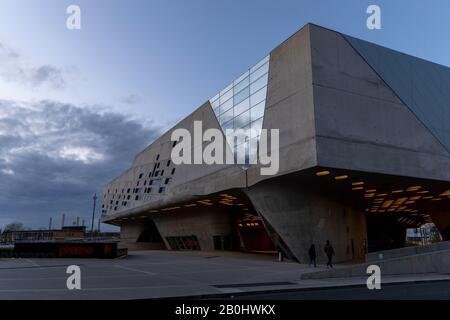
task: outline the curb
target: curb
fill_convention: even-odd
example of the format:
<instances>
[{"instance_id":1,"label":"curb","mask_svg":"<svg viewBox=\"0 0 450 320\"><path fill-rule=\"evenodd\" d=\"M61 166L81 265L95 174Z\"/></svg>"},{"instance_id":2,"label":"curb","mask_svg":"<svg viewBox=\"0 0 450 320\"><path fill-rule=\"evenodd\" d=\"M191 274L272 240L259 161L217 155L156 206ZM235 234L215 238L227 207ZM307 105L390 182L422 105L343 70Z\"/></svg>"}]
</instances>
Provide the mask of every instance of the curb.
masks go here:
<instances>
[{"instance_id":1,"label":"curb","mask_svg":"<svg viewBox=\"0 0 450 320\"><path fill-rule=\"evenodd\" d=\"M198 295L182 296L171 297L157 298L149 298L137 299L140 300L191 300L214 299L231 299L236 298L240 296L253 295L258 295L276 293L282 293L304 291L315 291L322 290L343 289L365 287L365 284L343 284L341 285L328 286L318 287L319 286L313 287L289 288L287 289L271 289L250 291L231 293L203 294ZM450 279L441 279L413 280L381 283L382 285L387 286L392 286L406 284L423 283L446 282L450 282Z\"/></svg>"}]
</instances>

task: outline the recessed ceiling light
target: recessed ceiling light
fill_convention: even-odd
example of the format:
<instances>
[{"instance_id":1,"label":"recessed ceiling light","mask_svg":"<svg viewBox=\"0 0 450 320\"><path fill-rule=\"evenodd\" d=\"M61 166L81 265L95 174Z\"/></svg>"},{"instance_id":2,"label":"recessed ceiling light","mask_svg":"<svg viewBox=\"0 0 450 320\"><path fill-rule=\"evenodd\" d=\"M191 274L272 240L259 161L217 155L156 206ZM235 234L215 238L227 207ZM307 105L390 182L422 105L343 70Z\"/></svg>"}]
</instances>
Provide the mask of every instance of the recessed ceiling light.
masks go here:
<instances>
[{"instance_id":1,"label":"recessed ceiling light","mask_svg":"<svg viewBox=\"0 0 450 320\"><path fill-rule=\"evenodd\" d=\"M382 208L387 208L395 201L391 200L387 200L382 204Z\"/></svg>"},{"instance_id":2,"label":"recessed ceiling light","mask_svg":"<svg viewBox=\"0 0 450 320\"><path fill-rule=\"evenodd\" d=\"M409 199L405 197L402 198L398 198L395 202L394 204L399 205L400 205L406 201L407 200Z\"/></svg>"},{"instance_id":3,"label":"recessed ceiling light","mask_svg":"<svg viewBox=\"0 0 450 320\"><path fill-rule=\"evenodd\" d=\"M316 172L316 176L325 176L330 174L330 171L325 171L327 170L323 171Z\"/></svg>"}]
</instances>

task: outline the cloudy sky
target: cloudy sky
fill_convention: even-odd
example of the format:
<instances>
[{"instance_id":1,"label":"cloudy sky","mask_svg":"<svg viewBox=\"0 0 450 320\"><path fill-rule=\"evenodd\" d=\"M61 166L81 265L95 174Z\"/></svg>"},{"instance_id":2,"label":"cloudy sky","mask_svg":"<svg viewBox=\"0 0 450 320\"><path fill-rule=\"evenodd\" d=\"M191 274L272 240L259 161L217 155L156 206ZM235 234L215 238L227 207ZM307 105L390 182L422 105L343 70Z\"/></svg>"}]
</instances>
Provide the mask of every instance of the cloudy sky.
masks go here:
<instances>
[{"instance_id":1,"label":"cloudy sky","mask_svg":"<svg viewBox=\"0 0 450 320\"><path fill-rule=\"evenodd\" d=\"M132 1L118 0L0 0L0 226L13 221L19 221L32 228L46 227L51 216L57 225L63 212L69 223L77 216L90 221L93 192L101 193L102 186L130 165L135 154L168 128L184 117L265 55L278 44L309 21L449 66L450 1L352 1L194 0L136 0ZM369 4L378 4L382 10L382 30L370 31L366 28L366 9ZM66 28L66 9L72 3L81 7L81 30L71 31Z\"/></svg>"}]
</instances>

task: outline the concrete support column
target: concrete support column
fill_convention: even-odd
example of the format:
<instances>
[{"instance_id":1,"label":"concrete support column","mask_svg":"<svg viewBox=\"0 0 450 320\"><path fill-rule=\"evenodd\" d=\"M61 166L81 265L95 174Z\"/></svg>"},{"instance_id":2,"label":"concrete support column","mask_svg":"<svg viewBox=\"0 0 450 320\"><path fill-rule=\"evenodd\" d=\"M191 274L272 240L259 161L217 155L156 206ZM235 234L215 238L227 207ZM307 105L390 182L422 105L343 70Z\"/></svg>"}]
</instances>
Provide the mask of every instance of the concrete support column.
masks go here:
<instances>
[{"instance_id":1,"label":"concrete support column","mask_svg":"<svg viewBox=\"0 0 450 320\"><path fill-rule=\"evenodd\" d=\"M301 186L301 180L294 184L292 180L277 179L269 182L262 182L246 190L246 192L256 209L270 225L300 263L308 263L308 250L311 244L315 244L318 262L322 264L326 262L326 256L323 250L326 240L330 240L336 253L334 261L338 262L349 261L363 261L365 257L365 250L367 246L367 240L366 219L364 214L344 204Z\"/></svg>"}]
</instances>

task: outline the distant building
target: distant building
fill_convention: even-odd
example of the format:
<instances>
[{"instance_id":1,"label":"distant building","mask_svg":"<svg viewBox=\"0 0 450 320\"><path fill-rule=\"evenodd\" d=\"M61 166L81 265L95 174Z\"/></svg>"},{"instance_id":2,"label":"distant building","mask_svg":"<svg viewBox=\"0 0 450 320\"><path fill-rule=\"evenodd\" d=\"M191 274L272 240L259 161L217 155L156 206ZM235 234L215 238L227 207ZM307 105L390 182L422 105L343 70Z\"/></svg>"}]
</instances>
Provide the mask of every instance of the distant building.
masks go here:
<instances>
[{"instance_id":1,"label":"distant building","mask_svg":"<svg viewBox=\"0 0 450 320\"><path fill-rule=\"evenodd\" d=\"M0 236L0 243L9 243L17 241L34 241L57 240L70 240L88 238L92 236L95 239L118 239L121 235L117 232L102 232L94 231L93 235L91 235L91 232L86 232L86 226L66 226L61 229L41 230L26 230L8 231L4 231Z\"/></svg>"},{"instance_id":2,"label":"distant building","mask_svg":"<svg viewBox=\"0 0 450 320\"><path fill-rule=\"evenodd\" d=\"M86 233L86 226L66 226L61 229L41 230L20 230L4 231L1 235L1 242L27 241L50 240L71 239L75 239L84 238Z\"/></svg>"},{"instance_id":3,"label":"distant building","mask_svg":"<svg viewBox=\"0 0 450 320\"><path fill-rule=\"evenodd\" d=\"M425 245L441 241L442 239L441 235L436 227L433 223L428 223L418 228L413 228L407 229L406 236L406 244L411 245Z\"/></svg>"}]
</instances>

